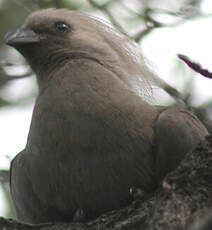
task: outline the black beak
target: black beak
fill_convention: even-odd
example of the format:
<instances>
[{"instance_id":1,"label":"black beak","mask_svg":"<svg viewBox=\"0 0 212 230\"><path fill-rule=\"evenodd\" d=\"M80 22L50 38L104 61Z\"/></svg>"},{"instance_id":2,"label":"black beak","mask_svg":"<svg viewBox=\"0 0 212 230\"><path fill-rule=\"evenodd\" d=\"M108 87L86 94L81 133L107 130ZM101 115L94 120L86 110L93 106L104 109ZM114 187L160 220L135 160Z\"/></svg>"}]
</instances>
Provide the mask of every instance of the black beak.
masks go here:
<instances>
[{"instance_id":1,"label":"black beak","mask_svg":"<svg viewBox=\"0 0 212 230\"><path fill-rule=\"evenodd\" d=\"M39 37L33 30L29 29L21 29L11 32L9 32L5 35L4 40L6 44L12 46L16 46L22 44L27 44L38 43L40 42L40 38Z\"/></svg>"}]
</instances>

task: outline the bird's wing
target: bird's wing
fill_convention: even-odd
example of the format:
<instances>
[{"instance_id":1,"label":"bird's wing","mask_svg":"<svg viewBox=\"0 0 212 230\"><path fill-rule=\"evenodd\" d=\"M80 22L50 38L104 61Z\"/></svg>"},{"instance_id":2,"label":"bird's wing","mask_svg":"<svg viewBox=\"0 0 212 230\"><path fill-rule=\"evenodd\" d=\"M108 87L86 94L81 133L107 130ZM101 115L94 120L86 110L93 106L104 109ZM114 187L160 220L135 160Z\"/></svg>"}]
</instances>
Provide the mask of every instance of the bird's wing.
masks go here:
<instances>
[{"instance_id":1,"label":"bird's wing","mask_svg":"<svg viewBox=\"0 0 212 230\"><path fill-rule=\"evenodd\" d=\"M41 213L45 211L40 208L40 202L36 194L34 193L29 174L26 166L25 161L24 151L22 151L12 160L10 170L10 187L14 205L15 205L16 213L18 219L23 221L26 222L36 221L37 215L42 215ZM36 203L36 205L32 205Z\"/></svg>"},{"instance_id":2,"label":"bird's wing","mask_svg":"<svg viewBox=\"0 0 212 230\"><path fill-rule=\"evenodd\" d=\"M156 176L159 181L169 172L175 169L183 158L187 152L188 152L198 144L208 133L208 132L195 115L188 111L182 108L174 107L169 107L161 112L156 122L155 128L156 140Z\"/></svg>"}]
</instances>

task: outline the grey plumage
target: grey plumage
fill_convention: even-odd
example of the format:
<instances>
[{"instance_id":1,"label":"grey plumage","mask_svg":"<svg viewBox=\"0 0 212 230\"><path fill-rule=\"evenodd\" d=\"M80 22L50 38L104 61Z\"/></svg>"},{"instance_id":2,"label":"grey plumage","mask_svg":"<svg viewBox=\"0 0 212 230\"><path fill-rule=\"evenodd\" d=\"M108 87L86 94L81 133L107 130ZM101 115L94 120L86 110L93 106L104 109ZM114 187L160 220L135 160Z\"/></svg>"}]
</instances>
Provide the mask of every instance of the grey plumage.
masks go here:
<instances>
[{"instance_id":1,"label":"grey plumage","mask_svg":"<svg viewBox=\"0 0 212 230\"><path fill-rule=\"evenodd\" d=\"M153 191L163 177L177 166L185 154L202 139L208 132L198 119L192 114L182 108L173 107L169 108L153 106L142 100L139 94L146 94L149 89L148 75L149 71L145 65L142 55L138 53L138 49L134 43L104 23L84 14L63 10L48 9L32 13L20 30L13 33L9 33L5 38L6 43L13 46L24 55L37 76L39 92L34 109L26 148L16 156L11 165L11 192L18 219L25 222L34 223L65 221L70 221L77 210L84 210L86 218L93 218L105 212L129 204L132 199L130 192L130 187L138 187L147 192Z\"/></svg>"}]
</instances>

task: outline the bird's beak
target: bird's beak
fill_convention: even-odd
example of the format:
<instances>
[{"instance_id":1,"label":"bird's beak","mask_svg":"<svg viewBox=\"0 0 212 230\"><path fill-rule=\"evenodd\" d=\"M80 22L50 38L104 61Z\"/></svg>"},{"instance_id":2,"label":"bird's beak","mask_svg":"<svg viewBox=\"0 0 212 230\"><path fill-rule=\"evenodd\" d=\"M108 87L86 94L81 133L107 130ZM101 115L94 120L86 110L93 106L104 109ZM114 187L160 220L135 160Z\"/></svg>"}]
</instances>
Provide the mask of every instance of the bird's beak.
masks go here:
<instances>
[{"instance_id":1,"label":"bird's beak","mask_svg":"<svg viewBox=\"0 0 212 230\"><path fill-rule=\"evenodd\" d=\"M20 29L12 32L8 32L5 36L4 40L6 44L12 46L16 46L22 44L27 44L38 43L40 42L40 38L39 37L33 30L29 29Z\"/></svg>"}]
</instances>

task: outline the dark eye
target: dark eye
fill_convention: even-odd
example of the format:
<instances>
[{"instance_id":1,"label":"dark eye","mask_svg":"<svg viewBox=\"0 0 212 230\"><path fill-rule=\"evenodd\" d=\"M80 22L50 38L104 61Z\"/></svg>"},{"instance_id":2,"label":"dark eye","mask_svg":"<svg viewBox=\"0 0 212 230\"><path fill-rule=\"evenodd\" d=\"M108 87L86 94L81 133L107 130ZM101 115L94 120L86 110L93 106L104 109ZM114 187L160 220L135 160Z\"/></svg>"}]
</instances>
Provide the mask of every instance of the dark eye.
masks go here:
<instances>
[{"instance_id":1,"label":"dark eye","mask_svg":"<svg viewBox=\"0 0 212 230\"><path fill-rule=\"evenodd\" d=\"M70 30L71 28L69 25L63 22L56 22L55 25L54 25L57 30L61 32L66 32Z\"/></svg>"}]
</instances>

